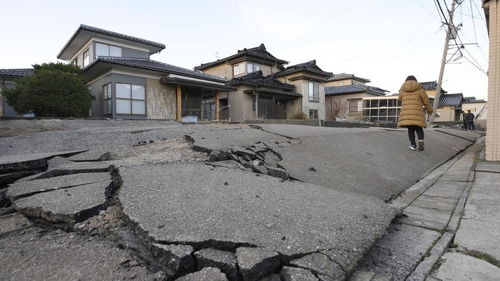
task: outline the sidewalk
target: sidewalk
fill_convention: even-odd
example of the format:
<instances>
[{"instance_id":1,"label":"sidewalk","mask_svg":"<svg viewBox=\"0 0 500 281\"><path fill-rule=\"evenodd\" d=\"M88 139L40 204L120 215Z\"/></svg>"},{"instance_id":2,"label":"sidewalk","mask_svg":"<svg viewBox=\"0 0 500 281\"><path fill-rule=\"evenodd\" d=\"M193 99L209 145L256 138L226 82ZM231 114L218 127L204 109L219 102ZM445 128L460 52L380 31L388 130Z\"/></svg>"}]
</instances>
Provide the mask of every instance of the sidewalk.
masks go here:
<instances>
[{"instance_id":1,"label":"sidewalk","mask_svg":"<svg viewBox=\"0 0 500 281\"><path fill-rule=\"evenodd\" d=\"M481 162L477 165L477 158L484 146L481 138L476 143L456 157L438 167L413 186L409 188L399 197L390 203L395 207L402 208L402 215L392 223L386 235L376 243L360 263L348 280L353 281L384 281L401 280L422 281L451 280L455 281L466 280L500 280L500 225L495 216L500 210L500 164Z\"/></svg>"},{"instance_id":2,"label":"sidewalk","mask_svg":"<svg viewBox=\"0 0 500 281\"><path fill-rule=\"evenodd\" d=\"M500 213L500 162L487 162L480 160L476 165L474 173L475 175L471 191L461 218L459 227L457 231L452 245L441 258L431 275L427 280L430 281L441 280L445 281L452 280L456 281L469 280L500 280L500 222L497 217Z\"/></svg>"}]
</instances>

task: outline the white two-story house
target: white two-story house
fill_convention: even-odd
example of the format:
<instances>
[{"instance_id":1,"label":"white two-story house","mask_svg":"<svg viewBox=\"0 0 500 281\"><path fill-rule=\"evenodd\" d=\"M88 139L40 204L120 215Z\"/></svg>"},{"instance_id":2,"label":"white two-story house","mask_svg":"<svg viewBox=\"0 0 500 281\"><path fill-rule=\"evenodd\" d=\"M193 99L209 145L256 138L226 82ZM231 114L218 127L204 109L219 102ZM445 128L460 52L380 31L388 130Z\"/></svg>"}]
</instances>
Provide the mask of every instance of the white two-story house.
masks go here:
<instances>
[{"instance_id":1,"label":"white two-story house","mask_svg":"<svg viewBox=\"0 0 500 281\"><path fill-rule=\"evenodd\" d=\"M152 60L150 56L161 51L165 48L163 44L127 35L85 25L81 25L60 52L57 58L76 64L82 68L82 74L95 100L91 109L91 116L130 119L165 119L180 120L185 116L194 116L200 120L213 120L218 119L220 101L228 98L228 92L235 89L227 85L227 80L220 77Z\"/></svg>"}]
</instances>

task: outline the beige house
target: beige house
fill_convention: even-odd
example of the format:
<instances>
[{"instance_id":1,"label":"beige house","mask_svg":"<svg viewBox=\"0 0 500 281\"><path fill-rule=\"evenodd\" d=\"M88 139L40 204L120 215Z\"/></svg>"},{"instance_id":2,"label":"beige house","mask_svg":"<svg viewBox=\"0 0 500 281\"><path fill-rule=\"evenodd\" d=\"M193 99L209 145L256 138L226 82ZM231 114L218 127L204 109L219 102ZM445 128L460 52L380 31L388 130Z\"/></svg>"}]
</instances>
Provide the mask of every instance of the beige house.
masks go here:
<instances>
[{"instance_id":1,"label":"beige house","mask_svg":"<svg viewBox=\"0 0 500 281\"><path fill-rule=\"evenodd\" d=\"M277 58L268 51L262 43L259 47L240 49L236 54L211 62L202 64L194 69L204 73L229 80L228 85L237 89L228 93L229 121L240 122L247 120L266 119L282 119L293 118L303 113L311 119L324 119L324 89L321 83L332 74L322 70L317 66L315 61L284 67L289 62Z\"/></svg>"},{"instance_id":2,"label":"beige house","mask_svg":"<svg viewBox=\"0 0 500 281\"><path fill-rule=\"evenodd\" d=\"M487 119L487 103L485 100L481 99L477 99L474 97L464 97L464 100L462 104L462 110L467 113L469 109L475 116L477 121L478 120L482 120L486 121Z\"/></svg>"},{"instance_id":3,"label":"beige house","mask_svg":"<svg viewBox=\"0 0 500 281\"><path fill-rule=\"evenodd\" d=\"M490 161L500 161L500 4L498 0L483 0L483 6L485 10L489 34L490 43L489 50L489 68L488 75L489 79L488 86L488 113L486 139L486 159Z\"/></svg>"},{"instance_id":4,"label":"beige house","mask_svg":"<svg viewBox=\"0 0 500 281\"><path fill-rule=\"evenodd\" d=\"M364 120L362 112L362 102L363 98L385 96L388 91L375 87L365 85L371 81L351 74L341 73L339 74L335 74L324 83L325 87L325 102L326 120L335 120L339 119L349 121L359 121Z\"/></svg>"}]
</instances>

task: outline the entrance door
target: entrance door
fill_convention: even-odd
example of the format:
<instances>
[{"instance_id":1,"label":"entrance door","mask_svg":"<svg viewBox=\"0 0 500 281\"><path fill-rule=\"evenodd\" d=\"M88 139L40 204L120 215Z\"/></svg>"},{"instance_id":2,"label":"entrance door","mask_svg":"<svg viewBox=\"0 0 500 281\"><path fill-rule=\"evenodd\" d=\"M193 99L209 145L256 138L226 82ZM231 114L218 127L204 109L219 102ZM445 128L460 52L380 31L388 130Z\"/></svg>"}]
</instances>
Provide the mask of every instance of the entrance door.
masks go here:
<instances>
[{"instance_id":1,"label":"entrance door","mask_svg":"<svg viewBox=\"0 0 500 281\"><path fill-rule=\"evenodd\" d=\"M210 121L216 119L216 111L215 98L213 97L204 97L202 101L202 114L201 119Z\"/></svg>"}]
</instances>

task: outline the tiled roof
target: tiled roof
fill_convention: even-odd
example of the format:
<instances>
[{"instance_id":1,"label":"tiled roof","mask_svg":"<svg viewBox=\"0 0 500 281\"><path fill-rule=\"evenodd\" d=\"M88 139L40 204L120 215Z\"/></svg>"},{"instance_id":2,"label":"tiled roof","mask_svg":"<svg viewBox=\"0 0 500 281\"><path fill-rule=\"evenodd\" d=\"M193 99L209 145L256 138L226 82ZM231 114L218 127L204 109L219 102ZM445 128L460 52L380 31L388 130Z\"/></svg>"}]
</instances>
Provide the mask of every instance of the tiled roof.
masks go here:
<instances>
[{"instance_id":1,"label":"tiled roof","mask_svg":"<svg viewBox=\"0 0 500 281\"><path fill-rule=\"evenodd\" d=\"M81 24L79 28L79 30L85 30L102 34L114 37L128 40L143 44L144 44L160 48L166 48L164 44L148 40L128 35L103 29L87 25Z\"/></svg>"},{"instance_id":2,"label":"tiled roof","mask_svg":"<svg viewBox=\"0 0 500 281\"><path fill-rule=\"evenodd\" d=\"M340 80L351 79L359 81L365 83L367 83L372 82L369 79L358 77L353 74L340 73L338 74L334 74L326 81L336 81Z\"/></svg>"},{"instance_id":3,"label":"tiled roof","mask_svg":"<svg viewBox=\"0 0 500 281\"><path fill-rule=\"evenodd\" d=\"M328 77L332 76L332 72L326 72L324 71L316 65L316 60L311 60L311 61L286 67L287 68L275 74L277 77L282 76L294 73L301 72L307 72L317 74L321 76Z\"/></svg>"},{"instance_id":4,"label":"tiled roof","mask_svg":"<svg viewBox=\"0 0 500 281\"><path fill-rule=\"evenodd\" d=\"M351 94L363 92L366 92L370 94L380 96L384 96L388 91L375 87L363 85L348 85L344 86L339 86L325 87L325 96L340 95Z\"/></svg>"},{"instance_id":5,"label":"tiled roof","mask_svg":"<svg viewBox=\"0 0 500 281\"><path fill-rule=\"evenodd\" d=\"M437 86L437 82L435 81L430 81L426 82L420 82L420 83L425 90L436 90ZM441 92L442 93L446 93L446 92L442 87Z\"/></svg>"},{"instance_id":6,"label":"tiled roof","mask_svg":"<svg viewBox=\"0 0 500 281\"><path fill-rule=\"evenodd\" d=\"M477 99L474 97L464 97L463 99L463 103L482 103L487 102L483 99Z\"/></svg>"},{"instance_id":7,"label":"tiled roof","mask_svg":"<svg viewBox=\"0 0 500 281\"><path fill-rule=\"evenodd\" d=\"M459 107L461 104L463 100L463 96L460 92L459 94L446 94L440 95L440 98L439 107L448 106L452 106Z\"/></svg>"},{"instance_id":8,"label":"tiled roof","mask_svg":"<svg viewBox=\"0 0 500 281\"><path fill-rule=\"evenodd\" d=\"M148 59L136 58L112 57L104 57L100 56L98 59L82 71L85 71L89 69L100 62L109 63L148 70L160 72L170 74L174 74L216 82L225 83L228 81L223 78L201 72L201 71L192 70L168 64Z\"/></svg>"},{"instance_id":9,"label":"tiled roof","mask_svg":"<svg viewBox=\"0 0 500 281\"><path fill-rule=\"evenodd\" d=\"M30 75L32 75L34 71L32 68L27 68L29 69L0 69L0 77L18 78L23 77Z\"/></svg>"},{"instance_id":10,"label":"tiled roof","mask_svg":"<svg viewBox=\"0 0 500 281\"><path fill-rule=\"evenodd\" d=\"M112 37L137 43L152 47L154 51L152 52L157 52L162 50L166 47L164 44L144 39L124 34L103 29L87 25L81 24L79 27L57 56L58 58L62 58L63 54L70 46L75 39L81 32L85 32L101 34L106 36L110 36Z\"/></svg>"},{"instance_id":11,"label":"tiled roof","mask_svg":"<svg viewBox=\"0 0 500 281\"><path fill-rule=\"evenodd\" d=\"M242 85L247 85L261 87L267 87L283 89L288 90L294 90L296 86L292 85L283 83L277 80L274 75L263 76L262 71L258 71L239 77L233 79L229 81L229 85L233 86Z\"/></svg>"},{"instance_id":12,"label":"tiled roof","mask_svg":"<svg viewBox=\"0 0 500 281\"><path fill-rule=\"evenodd\" d=\"M251 48L246 48L242 50L238 50L236 54L211 62L202 64L194 68L198 70L202 70L212 66L215 66L226 62L233 59L244 56L248 56L266 60L274 62L279 65L286 64L289 62L277 58L267 51L265 46L266 45L262 44L258 46Z\"/></svg>"}]
</instances>

